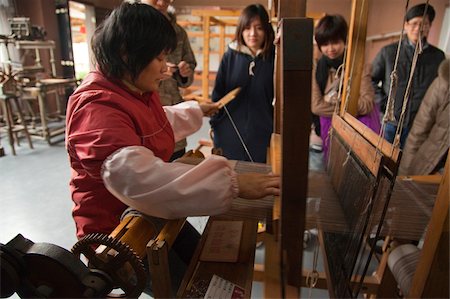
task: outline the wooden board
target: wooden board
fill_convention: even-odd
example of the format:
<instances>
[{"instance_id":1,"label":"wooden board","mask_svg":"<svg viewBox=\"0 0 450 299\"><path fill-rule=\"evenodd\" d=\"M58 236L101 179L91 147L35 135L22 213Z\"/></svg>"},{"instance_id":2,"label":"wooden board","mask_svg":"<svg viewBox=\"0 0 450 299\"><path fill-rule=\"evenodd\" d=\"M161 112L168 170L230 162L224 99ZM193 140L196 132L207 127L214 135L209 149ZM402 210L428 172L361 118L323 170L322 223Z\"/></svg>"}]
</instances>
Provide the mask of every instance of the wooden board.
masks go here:
<instances>
[{"instance_id":1,"label":"wooden board","mask_svg":"<svg viewBox=\"0 0 450 299\"><path fill-rule=\"evenodd\" d=\"M251 293L252 285L255 254L255 248L257 232L257 221L252 219L243 220L236 217L227 217L223 216L212 216L209 220L197 249L186 272L176 297L187 298L187 297L196 298L203 297L207 290L210 282L214 274L232 283L243 287L245 291L244 298L251 298ZM202 261L199 258L206 241L206 237L209 233L212 223L217 220L234 221L243 221L242 235L239 250L239 256L236 263L230 263Z\"/></svg>"},{"instance_id":2,"label":"wooden board","mask_svg":"<svg viewBox=\"0 0 450 299\"><path fill-rule=\"evenodd\" d=\"M240 245L243 227L243 221L238 221L216 220L211 223L205 243L200 256L200 261L223 262L236 262L238 261Z\"/></svg>"},{"instance_id":3,"label":"wooden board","mask_svg":"<svg viewBox=\"0 0 450 299\"><path fill-rule=\"evenodd\" d=\"M241 88L242 87L237 87L229 92L223 97L218 101L219 105L219 109L223 108L223 107L234 99L235 99L236 95L240 92Z\"/></svg>"}]
</instances>

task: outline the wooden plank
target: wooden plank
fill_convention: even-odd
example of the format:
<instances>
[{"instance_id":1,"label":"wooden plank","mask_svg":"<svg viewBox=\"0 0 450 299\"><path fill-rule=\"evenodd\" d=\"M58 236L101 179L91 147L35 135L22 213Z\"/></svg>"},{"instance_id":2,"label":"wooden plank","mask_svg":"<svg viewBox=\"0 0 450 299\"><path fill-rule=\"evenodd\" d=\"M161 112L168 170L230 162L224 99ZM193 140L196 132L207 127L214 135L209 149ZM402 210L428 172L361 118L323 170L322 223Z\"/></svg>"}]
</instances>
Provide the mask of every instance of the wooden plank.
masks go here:
<instances>
[{"instance_id":1,"label":"wooden plank","mask_svg":"<svg viewBox=\"0 0 450 299\"><path fill-rule=\"evenodd\" d=\"M286 1L280 0L278 4L278 11L277 9L278 19L280 20L284 18L291 17L305 17L306 15L306 0L288 1Z\"/></svg>"},{"instance_id":2,"label":"wooden plank","mask_svg":"<svg viewBox=\"0 0 450 299\"><path fill-rule=\"evenodd\" d=\"M350 21L348 42L344 76L343 91L340 110L342 115L346 111L353 115L357 115L358 107L358 102L360 90L361 80L365 62L365 44L367 29L368 9L369 1L363 0L352 0L351 20Z\"/></svg>"},{"instance_id":3,"label":"wooden plank","mask_svg":"<svg viewBox=\"0 0 450 299\"><path fill-rule=\"evenodd\" d=\"M220 38L220 39L224 38L228 38L233 39L235 35L236 34L222 34L222 30L221 28L221 32L219 34L215 33L210 33L210 38ZM203 32L195 31L189 31L191 32L187 32L188 36L191 37L203 37L204 35L204 33ZM220 48L219 51L211 51L209 52L215 54L217 53L222 57ZM210 24L213 25L215 24ZM223 28L222 26L220 27Z\"/></svg>"},{"instance_id":4,"label":"wooden plank","mask_svg":"<svg viewBox=\"0 0 450 299\"><path fill-rule=\"evenodd\" d=\"M449 291L448 287L449 273L448 259L449 251L448 247L449 235L449 223L448 219L450 198L449 193L449 170L450 164L448 159L447 161L444 173L434 207L417 268L414 275L410 291L407 297L410 298L429 297L431 294L434 297L447 297ZM440 261L438 257L442 257ZM446 263L443 261L447 259Z\"/></svg>"},{"instance_id":5,"label":"wooden plank","mask_svg":"<svg viewBox=\"0 0 450 299\"><path fill-rule=\"evenodd\" d=\"M155 226L151 223L140 216L129 216L124 218L120 223L114 230L110 235L112 237L116 239L120 239L120 241L128 245L136 252L139 257L144 258L146 255L146 246L149 240L157 235L157 230Z\"/></svg>"},{"instance_id":6,"label":"wooden plank","mask_svg":"<svg viewBox=\"0 0 450 299\"><path fill-rule=\"evenodd\" d=\"M371 172L375 176L377 176L382 158L382 154L369 142L358 132L339 116L334 113L332 120L332 126L335 131L344 141L351 149L352 151ZM365 127L367 130L371 130L369 128Z\"/></svg>"},{"instance_id":7,"label":"wooden plank","mask_svg":"<svg viewBox=\"0 0 450 299\"><path fill-rule=\"evenodd\" d=\"M440 184L440 183L442 180L442 175L440 174L433 174L431 175L423 175L403 176L398 176L397 179L402 180L409 180L414 181L418 183L431 184Z\"/></svg>"},{"instance_id":8,"label":"wooden plank","mask_svg":"<svg viewBox=\"0 0 450 299\"><path fill-rule=\"evenodd\" d=\"M212 216L209 220L204 233L189 266L176 296L181 298L192 297L203 297L206 292L209 282L214 274L244 288L245 290L245 298L250 298L253 278L256 237L257 233L257 221L227 216ZM206 237L213 221L217 220L243 220L243 226L238 263L210 262L202 261L198 260L206 240Z\"/></svg>"},{"instance_id":9,"label":"wooden plank","mask_svg":"<svg viewBox=\"0 0 450 299\"><path fill-rule=\"evenodd\" d=\"M305 223L305 212L307 192L310 124L310 106L311 84L313 23L312 19L302 18L284 18L281 25L281 62L282 66L281 77L281 101L280 106L282 114L281 121L282 154L281 159L282 178L281 187L281 238L282 254L285 264L285 281L290 285L299 287L300 283L299 270L302 264L303 238Z\"/></svg>"},{"instance_id":10,"label":"wooden plank","mask_svg":"<svg viewBox=\"0 0 450 299\"><path fill-rule=\"evenodd\" d=\"M234 262L232 263L238 262L240 245L242 235L243 221L229 221L217 220L212 222L209 228L208 234L200 256L200 261L221 262Z\"/></svg>"},{"instance_id":11,"label":"wooden plank","mask_svg":"<svg viewBox=\"0 0 450 299\"><path fill-rule=\"evenodd\" d=\"M175 241L179 233L183 227L185 222L186 222L186 218L180 218L182 219L169 220L164 226L156 238L156 240L165 241L167 244L169 249L171 247Z\"/></svg>"},{"instance_id":12,"label":"wooden plank","mask_svg":"<svg viewBox=\"0 0 450 299\"><path fill-rule=\"evenodd\" d=\"M267 233L265 233L264 238L264 244L265 248L264 259L265 266L264 267L264 298L282 298L282 295L280 277L281 270L280 269L280 243L277 239L276 235ZM276 232L278 230L273 230Z\"/></svg>"},{"instance_id":13,"label":"wooden plank","mask_svg":"<svg viewBox=\"0 0 450 299\"><path fill-rule=\"evenodd\" d=\"M342 117L345 121L349 124L362 136L367 140L374 146L378 148L383 154L386 157L392 160L392 163L396 163L399 161L401 154L401 150L397 147L395 147L390 143L372 130L368 130L368 127L366 126L353 116L348 113L344 113Z\"/></svg>"},{"instance_id":14,"label":"wooden plank","mask_svg":"<svg viewBox=\"0 0 450 299\"><path fill-rule=\"evenodd\" d=\"M191 15L194 16L220 16L239 17L241 13L241 10L195 10L195 9L191 11Z\"/></svg>"},{"instance_id":15,"label":"wooden plank","mask_svg":"<svg viewBox=\"0 0 450 299\"><path fill-rule=\"evenodd\" d=\"M281 174L281 134L277 134L273 133L271 138L270 149L270 161L272 169L273 174ZM276 196L274 201L273 212L273 220L279 220L281 216L281 200L279 196Z\"/></svg>"},{"instance_id":16,"label":"wooden plank","mask_svg":"<svg viewBox=\"0 0 450 299\"><path fill-rule=\"evenodd\" d=\"M281 73L283 69L281 58L282 53L280 48L281 42L277 44L276 58L275 61L274 79L275 99L278 99L275 101L274 114L274 133L281 133L281 120L283 116L280 109L281 89L282 78ZM277 14L275 15L278 19L278 25L279 27L283 18L294 17L306 17L306 0L302 0L278 1L278 0L273 2L273 8L272 12Z\"/></svg>"},{"instance_id":17,"label":"wooden plank","mask_svg":"<svg viewBox=\"0 0 450 299\"><path fill-rule=\"evenodd\" d=\"M327 278L330 278L331 276L328 259L328 256L331 256L327 251L326 249L323 232L320 228L318 232L318 236L321 252L322 252L323 264L325 270L325 274ZM327 287L330 298L334 298L335 297L335 293L333 283L327 281Z\"/></svg>"},{"instance_id":18,"label":"wooden plank","mask_svg":"<svg viewBox=\"0 0 450 299\"><path fill-rule=\"evenodd\" d=\"M147 256L152 284L153 298L169 298L173 297L172 291L168 259L168 246L167 242L161 241L151 240L147 247Z\"/></svg>"},{"instance_id":19,"label":"wooden plank","mask_svg":"<svg viewBox=\"0 0 450 299\"><path fill-rule=\"evenodd\" d=\"M206 15L207 16L203 16L203 55L202 78L202 95L203 99L208 99L209 97L209 83L208 79L209 77L209 73L210 39L210 16Z\"/></svg>"}]
</instances>

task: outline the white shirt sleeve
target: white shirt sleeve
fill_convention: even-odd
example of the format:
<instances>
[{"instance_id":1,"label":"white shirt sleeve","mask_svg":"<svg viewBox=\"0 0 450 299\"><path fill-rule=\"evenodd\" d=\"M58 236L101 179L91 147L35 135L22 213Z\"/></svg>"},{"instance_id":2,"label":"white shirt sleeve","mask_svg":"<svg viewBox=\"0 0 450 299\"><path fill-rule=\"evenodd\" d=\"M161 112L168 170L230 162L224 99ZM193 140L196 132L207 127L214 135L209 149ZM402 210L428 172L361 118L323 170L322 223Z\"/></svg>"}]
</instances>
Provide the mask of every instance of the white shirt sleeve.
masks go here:
<instances>
[{"instance_id":1,"label":"white shirt sleeve","mask_svg":"<svg viewBox=\"0 0 450 299\"><path fill-rule=\"evenodd\" d=\"M203 121L203 113L197 101L185 101L172 106L162 106L165 112L168 120L172 127L175 137L174 135L175 142L183 139L199 130L201 128Z\"/></svg>"},{"instance_id":2,"label":"white shirt sleeve","mask_svg":"<svg viewBox=\"0 0 450 299\"><path fill-rule=\"evenodd\" d=\"M167 163L156 157L151 150L141 146L131 146L120 149L108 157L103 164L102 175L106 188L116 197L127 205L145 214L167 219L172 219L190 216L200 216L221 214L229 210L233 199L237 197L239 192L237 179L237 175L233 169L232 162L220 156L212 155L196 166L176 162Z\"/></svg>"}]
</instances>

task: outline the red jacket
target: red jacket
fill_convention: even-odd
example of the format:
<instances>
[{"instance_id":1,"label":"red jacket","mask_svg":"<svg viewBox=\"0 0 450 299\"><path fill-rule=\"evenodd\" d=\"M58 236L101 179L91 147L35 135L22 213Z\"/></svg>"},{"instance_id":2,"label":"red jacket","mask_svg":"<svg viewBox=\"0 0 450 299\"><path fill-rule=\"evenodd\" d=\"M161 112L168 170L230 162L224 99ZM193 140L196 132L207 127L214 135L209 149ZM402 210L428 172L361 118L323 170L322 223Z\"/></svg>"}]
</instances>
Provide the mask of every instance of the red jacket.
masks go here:
<instances>
[{"instance_id":1,"label":"red jacket","mask_svg":"<svg viewBox=\"0 0 450 299\"><path fill-rule=\"evenodd\" d=\"M70 160L71 172L70 189L74 203L73 216L76 223L77 237L80 238L89 233L98 232L109 234L119 223L121 214L127 208L124 204L113 196L105 187L101 177L101 168L105 159L115 151L126 146L139 145L147 147L158 157L165 161L169 160L174 148L174 137L172 129L161 106L159 97L157 93L148 93L140 94L132 91L120 81L109 80L101 73L97 71L89 74L69 99L66 123L66 145Z\"/></svg>"}]
</instances>

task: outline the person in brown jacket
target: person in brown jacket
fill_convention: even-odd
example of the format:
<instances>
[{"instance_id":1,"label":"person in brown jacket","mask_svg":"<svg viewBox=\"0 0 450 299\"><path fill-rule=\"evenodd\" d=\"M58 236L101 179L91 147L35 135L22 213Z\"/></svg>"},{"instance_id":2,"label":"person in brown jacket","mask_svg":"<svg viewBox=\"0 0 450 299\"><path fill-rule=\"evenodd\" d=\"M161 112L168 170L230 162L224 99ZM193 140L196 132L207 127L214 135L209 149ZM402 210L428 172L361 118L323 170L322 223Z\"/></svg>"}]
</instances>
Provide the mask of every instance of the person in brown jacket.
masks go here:
<instances>
[{"instance_id":1,"label":"person in brown jacket","mask_svg":"<svg viewBox=\"0 0 450 299\"><path fill-rule=\"evenodd\" d=\"M425 175L434 173L440 171L444 166L448 154L450 143L450 133L449 124L450 112L449 105L450 101L449 86L449 73L450 59L445 59L440 65L438 71L438 76L431 84L426 93L415 118L410 132L406 140L406 143L400 165L399 174L404 175Z\"/></svg>"},{"instance_id":2,"label":"person in brown jacket","mask_svg":"<svg viewBox=\"0 0 450 299\"><path fill-rule=\"evenodd\" d=\"M327 160L329 143L328 132L331 126L331 118L340 97L339 90L339 83L342 72L344 55L348 28L346 21L341 15L326 15L320 19L315 29L315 39L322 56L313 67L311 107L312 112L320 117L321 136L323 143L323 147L324 159ZM370 66L366 66L361 81L360 92L358 102L358 119L377 133L380 129L379 110L375 107L374 98L374 89L371 83L371 77Z\"/></svg>"},{"instance_id":3,"label":"person in brown jacket","mask_svg":"<svg viewBox=\"0 0 450 299\"><path fill-rule=\"evenodd\" d=\"M184 28L177 24L175 14L170 11L170 6L173 2L173 0L141 0L142 3L148 4L154 7L169 19L176 33L177 39L177 44L176 49L169 54L167 58L168 71L166 73L166 79L160 82L159 93L162 106L168 106L177 104L183 101L179 88L185 88L190 86L194 80L194 70L197 64L194 54L189 41L188 36ZM186 152L185 148L187 144L186 138L176 143L173 156L171 157L170 162L182 156Z\"/></svg>"}]
</instances>

